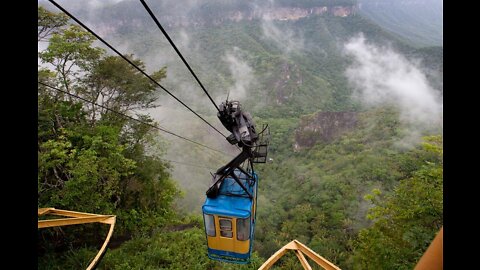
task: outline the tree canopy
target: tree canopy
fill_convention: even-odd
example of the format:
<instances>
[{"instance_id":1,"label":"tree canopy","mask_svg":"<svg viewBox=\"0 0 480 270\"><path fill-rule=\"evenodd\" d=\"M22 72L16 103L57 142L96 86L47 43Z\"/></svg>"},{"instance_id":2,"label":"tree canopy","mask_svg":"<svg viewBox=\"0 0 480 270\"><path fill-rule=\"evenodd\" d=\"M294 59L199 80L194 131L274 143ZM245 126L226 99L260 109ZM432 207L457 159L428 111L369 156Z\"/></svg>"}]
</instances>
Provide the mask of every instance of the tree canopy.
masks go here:
<instances>
[{"instance_id":1,"label":"tree canopy","mask_svg":"<svg viewBox=\"0 0 480 270\"><path fill-rule=\"evenodd\" d=\"M147 233L157 226L161 226L173 213L171 206L174 200L180 193L169 172L170 165L161 158L165 150L157 131L150 126L136 122L119 114L133 115L142 121L155 126L153 119L138 110L155 107L156 87L152 82L118 56L108 56L105 50L93 46L94 37L76 25L69 24L64 16L49 12L39 6L38 29L39 39L48 38L48 47L39 53L40 62L38 80L55 88L39 84L38 89L38 207L49 207L102 214L113 214L118 216L116 235ZM166 67L150 74L157 81L166 78ZM129 58L141 68L145 68L143 62L130 55ZM39 233L44 237L59 237L46 230ZM85 235L94 235L98 233L78 228Z\"/></svg>"}]
</instances>

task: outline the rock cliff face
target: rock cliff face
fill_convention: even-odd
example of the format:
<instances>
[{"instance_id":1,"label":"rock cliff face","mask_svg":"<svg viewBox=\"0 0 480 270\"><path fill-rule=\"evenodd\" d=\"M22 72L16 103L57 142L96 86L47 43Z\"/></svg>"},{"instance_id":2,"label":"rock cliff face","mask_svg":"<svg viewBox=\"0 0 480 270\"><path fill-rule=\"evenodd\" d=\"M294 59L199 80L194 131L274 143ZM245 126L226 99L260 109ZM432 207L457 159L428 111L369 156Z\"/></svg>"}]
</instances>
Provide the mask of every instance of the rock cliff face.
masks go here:
<instances>
[{"instance_id":1,"label":"rock cliff face","mask_svg":"<svg viewBox=\"0 0 480 270\"><path fill-rule=\"evenodd\" d=\"M157 16L163 24L169 27L197 27L213 25L219 25L230 22L236 22L257 20L276 21L294 21L311 16L321 16L328 15L340 17L345 17L354 15L360 10L356 4L349 6L320 6L308 8L294 7L244 7L235 9L213 10L194 8L184 11L186 12L169 13L161 9ZM103 35L112 33L123 27L138 28L142 28L142 21L145 21L144 14L132 14L128 17L122 16L117 17L113 16L111 20L107 24L98 18L102 18L101 13L97 14L90 14L88 15L98 30Z\"/></svg>"},{"instance_id":2,"label":"rock cliff face","mask_svg":"<svg viewBox=\"0 0 480 270\"><path fill-rule=\"evenodd\" d=\"M180 17L168 16L164 16L163 19L170 27L179 26L201 26L209 24L218 25L229 21L233 22L248 21L256 19L288 21L295 21L310 16L328 14L340 17L346 17L356 14L358 7L356 6L333 6L329 7L325 6L320 6L318 7L309 8L287 7L282 7L242 10L227 11L223 13L218 13L208 18L191 16Z\"/></svg>"},{"instance_id":3,"label":"rock cliff face","mask_svg":"<svg viewBox=\"0 0 480 270\"><path fill-rule=\"evenodd\" d=\"M355 129L357 125L358 121L356 112L318 112L318 113L301 118L299 127L295 133L295 142L294 149L299 150L311 147L318 142L323 142L327 143L330 142L344 134Z\"/></svg>"}]
</instances>

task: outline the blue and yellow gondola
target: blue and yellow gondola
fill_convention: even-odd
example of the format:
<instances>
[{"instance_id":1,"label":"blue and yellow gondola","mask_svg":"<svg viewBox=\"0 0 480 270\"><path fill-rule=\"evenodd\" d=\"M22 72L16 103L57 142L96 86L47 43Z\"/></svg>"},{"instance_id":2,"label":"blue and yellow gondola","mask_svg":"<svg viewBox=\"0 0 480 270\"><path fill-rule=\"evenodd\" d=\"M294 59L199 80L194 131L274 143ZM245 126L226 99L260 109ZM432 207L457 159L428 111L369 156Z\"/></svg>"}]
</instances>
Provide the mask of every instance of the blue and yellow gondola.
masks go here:
<instances>
[{"instance_id":1,"label":"blue and yellow gondola","mask_svg":"<svg viewBox=\"0 0 480 270\"><path fill-rule=\"evenodd\" d=\"M258 176L253 172L248 172L253 177L251 177L237 169L233 172L253 196L250 198L243 188L231 177L226 177L220 185L218 195L214 198L206 198L205 202L202 208L208 248L208 257L214 260L245 264L249 262L252 250L254 235L256 212L256 201L258 185Z\"/></svg>"}]
</instances>

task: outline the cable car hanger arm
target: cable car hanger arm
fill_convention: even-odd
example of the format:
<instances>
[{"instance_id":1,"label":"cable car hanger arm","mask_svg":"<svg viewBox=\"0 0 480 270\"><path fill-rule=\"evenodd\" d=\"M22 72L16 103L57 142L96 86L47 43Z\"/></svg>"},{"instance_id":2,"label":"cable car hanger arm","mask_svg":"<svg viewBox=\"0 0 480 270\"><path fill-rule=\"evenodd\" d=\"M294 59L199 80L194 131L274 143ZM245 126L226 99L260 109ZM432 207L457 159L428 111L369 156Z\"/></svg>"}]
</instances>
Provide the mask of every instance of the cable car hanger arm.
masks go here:
<instances>
[{"instance_id":1,"label":"cable car hanger arm","mask_svg":"<svg viewBox=\"0 0 480 270\"><path fill-rule=\"evenodd\" d=\"M218 169L213 176L212 184L206 193L207 197L214 198L218 195L221 185L224 179L230 176L243 189L250 199L254 197L248 190L242 182L235 174L235 170L237 169L253 180L253 163L252 160L258 157L266 157L266 153L260 153L251 148L257 147L257 143L259 136L256 131L254 122L250 114L242 110L241 105L239 101L230 101L221 102L217 116L226 129L232 133L226 138L230 144L237 145L242 148L242 152L240 153L226 165ZM248 173L239 166L247 159L252 168L252 172Z\"/></svg>"}]
</instances>

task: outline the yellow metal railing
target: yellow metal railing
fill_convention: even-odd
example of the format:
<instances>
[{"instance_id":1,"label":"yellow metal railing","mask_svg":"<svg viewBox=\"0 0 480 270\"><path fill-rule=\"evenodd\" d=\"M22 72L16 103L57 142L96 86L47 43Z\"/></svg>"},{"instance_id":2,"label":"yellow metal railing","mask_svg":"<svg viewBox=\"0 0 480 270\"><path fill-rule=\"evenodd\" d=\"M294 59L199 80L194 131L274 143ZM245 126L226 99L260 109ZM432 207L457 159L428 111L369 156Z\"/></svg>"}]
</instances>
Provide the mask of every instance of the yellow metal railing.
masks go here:
<instances>
[{"instance_id":1,"label":"yellow metal railing","mask_svg":"<svg viewBox=\"0 0 480 270\"><path fill-rule=\"evenodd\" d=\"M303 244L296 240L294 240L287 244L279 250L274 254L257 269L260 270L266 270L271 268L275 262L279 260L283 256L285 255L288 250L292 250L298 258L304 269L308 270L312 269L304 255L306 255L316 263L320 266L327 270L340 270L340 268L336 266Z\"/></svg>"},{"instance_id":2,"label":"yellow metal railing","mask_svg":"<svg viewBox=\"0 0 480 270\"><path fill-rule=\"evenodd\" d=\"M105 251L108 244L113 233L114 226L116 221L116 216L112 215L102 215L87 213L71 211L63 210L52 208L38 208L38 217L45 215L53 215L67 217L69 218L65 218L42 220L38 220L38 229L45 228L61 226L73 225L91 223L95 223L97 222L110 225L110 228L106 238L101 248L95 257L91 262L87 268L87 270L93 269L98 263L102 255Z\"/></svg>"},{"instance_id":3,"label":"yellow metal railing","mask_svg":"<svg viewBox=\"0 0 480 270\"><path fill-rule=\"evenodd\" d=\"M414 269L415 270L427 270L432 269L439 270L443 269L443 226L433 240L430 245L421 258Z\"/></svg>"}]
</instances>

